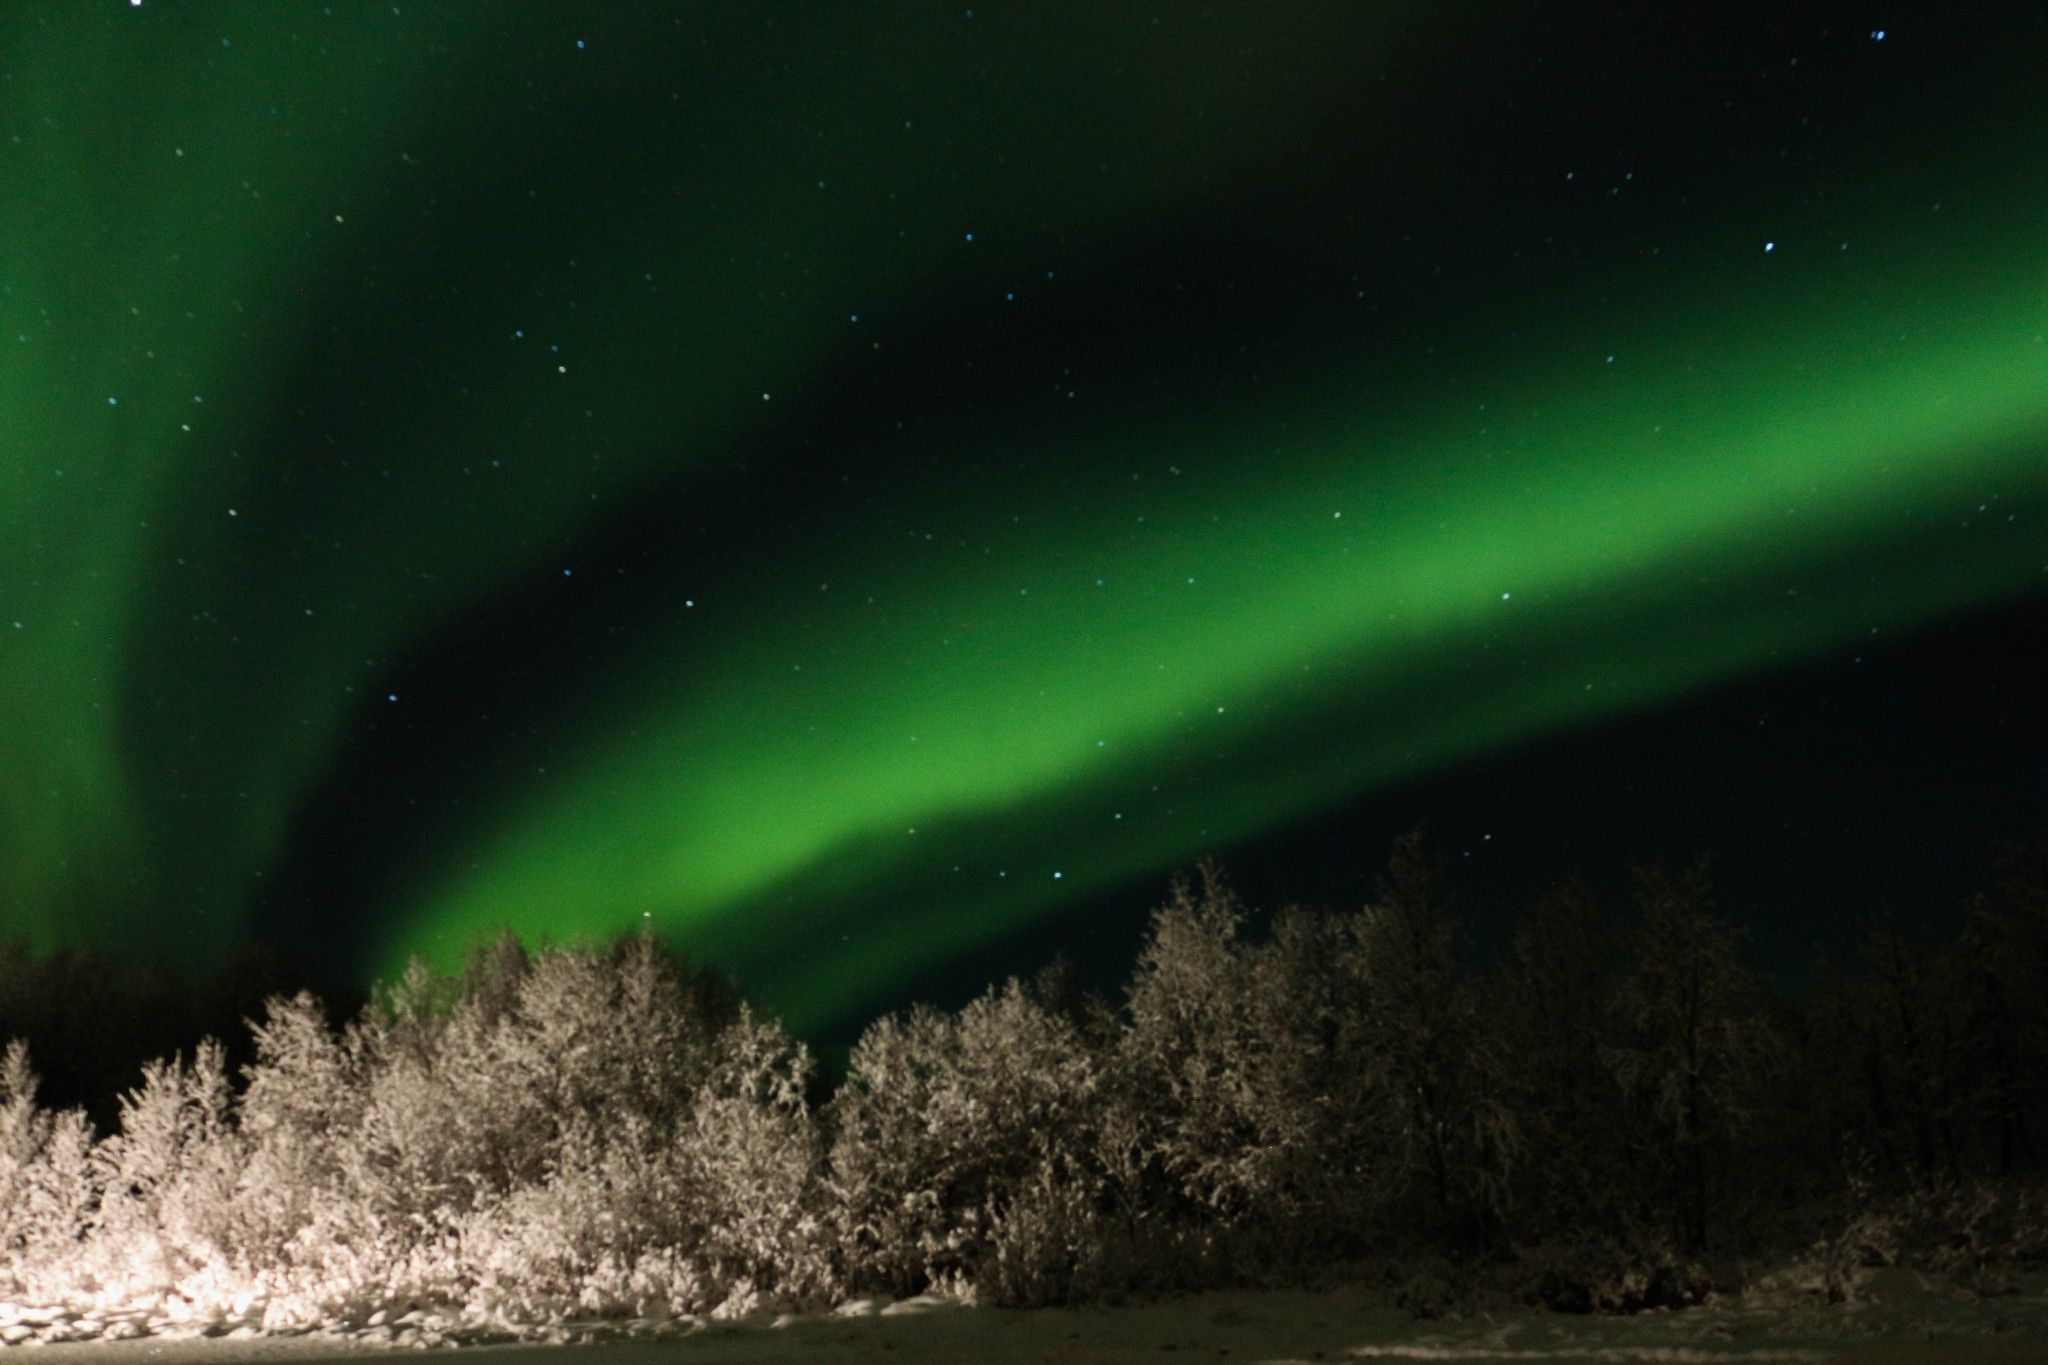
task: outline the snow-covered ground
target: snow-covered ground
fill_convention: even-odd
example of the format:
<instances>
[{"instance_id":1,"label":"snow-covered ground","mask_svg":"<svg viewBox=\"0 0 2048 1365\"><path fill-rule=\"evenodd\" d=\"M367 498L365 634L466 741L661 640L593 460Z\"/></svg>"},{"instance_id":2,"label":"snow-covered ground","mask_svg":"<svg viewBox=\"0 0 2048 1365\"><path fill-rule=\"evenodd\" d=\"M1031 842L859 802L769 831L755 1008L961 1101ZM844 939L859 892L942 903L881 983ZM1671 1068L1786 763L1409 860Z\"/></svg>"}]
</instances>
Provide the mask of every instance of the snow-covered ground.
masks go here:
<instances>
[{"instance_id":1,"label":"snow-covered ground","mask_svg":"<svg viewBox=\"0 0 2048 1365\"><path fill-rule=\"evenodd\" d=\"M1199 1360L1294 1365L1317 1361L1556 1362L1560 1365L1607 1363L1839 1362L1843 1365L2007 1365L2048 1361L2048 1272L2020 1278L2017 1293L1979 1298L1901 1270L1878 1272L1864 1283L1859 1302L1830 1307L1789 1295L1749 1295L1682 1312L1608 1318L1529 1313L1482 1315L1456 1321L1420 1321L1356 1292L1218 1292L1165 1303L1089 1309L995 1310L921 1298L897 1304L852 1303L834 1315L698 1324L618 1324L565 1329L566 1341L466 1346L461 1359L480 1365L825 1365L833 1363L1094 1365ZM56 1345L53 1358L85 1365L130 1360L182 1365L205 1361L418 1359L396 1326L347 1337L139 1338Z\"/></svg>"}]
</instances>

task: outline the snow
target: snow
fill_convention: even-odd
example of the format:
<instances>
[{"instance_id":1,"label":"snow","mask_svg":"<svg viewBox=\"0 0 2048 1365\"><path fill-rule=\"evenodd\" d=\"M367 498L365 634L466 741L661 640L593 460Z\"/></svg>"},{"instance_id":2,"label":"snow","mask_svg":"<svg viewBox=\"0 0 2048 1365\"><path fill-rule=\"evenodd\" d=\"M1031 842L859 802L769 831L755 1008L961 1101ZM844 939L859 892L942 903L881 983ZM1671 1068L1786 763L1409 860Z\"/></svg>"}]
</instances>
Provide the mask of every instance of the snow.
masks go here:
<instances>
[{"instance_id":1,"label":"snow","mask_svg":"<svg viewBox=\"0 0 2048 1365\"><path fill-rule=\"evenodd\" d=\"M630 1324L569 1326L565 1344L527 1343L462 1348L464 1365L823 1365L886 1361L893 1365L988 1362L992 1365L1093 1365L1200 1360L1286 1365L1347 1361L1515 1362L1716 1365L1720 1362L1825 1362L1831 1365L2007 1365L2048 1361L2048 1273L2033 1274L2019 1293L1982 1299L1910 1273L1878 1272L1852 1303L1830 1307L1795 1295L1752 1294L1680 1312L1652 1312L1624 1318L1513 1312L1476 1315L1462 1320L1419 1321L1363 1292L1238 1291L1112 1308L999 1310L928 1297L894 1304L856 1300L832 1314L670 1325L660 1338L572 1344L577 1336L622 1333ZM301 1337L171 1340L147 1338L56 1346L59 1359L83 1365L117 1361L192 1362L418 1359L389 1340Z\"/></svg>"}]
</instances>

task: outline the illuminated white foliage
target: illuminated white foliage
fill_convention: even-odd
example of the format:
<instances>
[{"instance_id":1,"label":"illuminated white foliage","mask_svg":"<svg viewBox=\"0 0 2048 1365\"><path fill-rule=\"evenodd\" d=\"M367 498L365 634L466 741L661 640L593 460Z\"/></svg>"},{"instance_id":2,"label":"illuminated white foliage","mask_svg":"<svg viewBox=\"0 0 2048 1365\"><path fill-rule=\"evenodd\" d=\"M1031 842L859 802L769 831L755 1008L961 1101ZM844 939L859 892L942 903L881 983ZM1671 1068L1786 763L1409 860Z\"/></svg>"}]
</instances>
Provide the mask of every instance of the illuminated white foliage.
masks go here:
<instances>
[{"instance_id":1,"label":"illuminated white foliage","mask_svg":"<svg viewBox=\"0 0 2048 1365\"><path fill-rule=\"evenodd\" d=\"M848 1077L822 1109L810 1051L715 978L686 968L646 935L598 947L527 949L508 935L480 946L459 978L417 966L343 1028L307 993L266 1002L238 1093L219 1042L149 1065L119 1105L119 1131L97 1138L82 1113L40 1110L25 1044L0 1053L0 1294L42 1308L37 1341L105 1320L162 1332L366 1330L400 1319L420 1341L525 1333L592 1319L656 1320L816 1308L875 1291L1027 1305L1316 1277L1335 1264L1381 1267L1397 1303L1430 1315L1469 1307L1492 1275L1553 1306L1613 1312L1693 1302L1718 1286L1702 1248L1760 1234L1741 1195L1768 1180L1826 1208L1825 1167L1797 1164L1867 1104L1844 1211L1827 1213L1801 1275L1829 1296L1852 1297L1871 1257L1997 1280L1998 1266L2042 1255L2041 1192L2009 1178L2035 1128L2046 893L2028 868L1923 975L1904 973L1892 942L1879 1022L1838 988L1779 1022L1697 872L1642 871L1634 932L1611 939L1586 884L1572 883L1525 918L1510 963L1471 973L1420 836L1405 838L1368 906L1254 916L1212 867L1176 886L1154 916L1121 1010L1075 989L1068 969L991 989L955 1013L922 1005L872 1024L850 1054ZM1950 1060L1934 1087L1918 1047ZM1878 1107L1904 1084L1913 1107Z\"/></svg>"},{"instance_id":2,"label":"illuminated white foliage","mask_svg":"<svg viewBox=\"0 0 2048 1365\"><path fill-rule=\"evenodd\" d=\"M248 1145L232 1121L230 1088L221 1044L211 1038L200 1045L189 1063L177 1057L145 1066L142 1084L121 1099L119 1131L102 1140L92 1152L99 1203L92 1224L89 1263L102 1283L128 1294L174 1290L189 1279L226 1272L236 1249L237 1189Z\"/></svg>"}]
</instances>

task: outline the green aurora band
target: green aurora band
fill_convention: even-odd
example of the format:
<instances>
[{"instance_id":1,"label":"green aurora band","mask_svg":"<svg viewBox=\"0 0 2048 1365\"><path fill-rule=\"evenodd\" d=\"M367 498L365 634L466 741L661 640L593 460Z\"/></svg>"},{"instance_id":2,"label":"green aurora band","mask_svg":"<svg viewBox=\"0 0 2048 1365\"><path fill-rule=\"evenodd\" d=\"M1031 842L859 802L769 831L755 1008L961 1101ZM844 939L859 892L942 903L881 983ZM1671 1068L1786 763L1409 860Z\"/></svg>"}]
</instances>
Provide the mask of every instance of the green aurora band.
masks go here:
<instances>
[{"instance_id":1,"label":"green aurora band","mask_svg":"<svg viewBox=\"0 0 2048 1365\"><path fill-rule=\"evenodd\" d=\"M1075 275L1182 220L1236 215L1308 171L1263 171L1340 97L1361 32L1384 28L1398 64L1440 60L1471 19L1361 19L1353 6L1304 6L1291 29L1234 4L1190 37L1165 40L1106 5L1011 21L1037 75L989 79L924 20L887 33L787 6L634 7L589 24L557 6L254 7L12 5L0 15L0 841L0 926L48 947L175 921L178 951L201 961L233 941L304 800L400 658L491 594L559 572L637 489L716 474L884 333L1014 279ZM401 904L384 907L372 965L387 977L412 952L449 965L475 932L596 933L644 923L739 970L805 1027L916 971L1124 881L1398 779L2042 585L2043 553L2028 518L2048 490L2048 201L2038 127L1932 196L1877 192L1768 251L1753 205L1665 232L1684 274L1593 305L1560 285L1447 312L1429 354L1389 355L1361 326L1250 396L1165 410L1116 401L934 437L930 458L1006 470L1059 444L1060 478L995 480L982 492L891 490L889 513L820 527L731 591L674 611L680 625L580 709L571 761L478 795ZM1865 166L1870 184L1909 181L1945 149L1907 145Z\"/></svg>"}]
</instances>

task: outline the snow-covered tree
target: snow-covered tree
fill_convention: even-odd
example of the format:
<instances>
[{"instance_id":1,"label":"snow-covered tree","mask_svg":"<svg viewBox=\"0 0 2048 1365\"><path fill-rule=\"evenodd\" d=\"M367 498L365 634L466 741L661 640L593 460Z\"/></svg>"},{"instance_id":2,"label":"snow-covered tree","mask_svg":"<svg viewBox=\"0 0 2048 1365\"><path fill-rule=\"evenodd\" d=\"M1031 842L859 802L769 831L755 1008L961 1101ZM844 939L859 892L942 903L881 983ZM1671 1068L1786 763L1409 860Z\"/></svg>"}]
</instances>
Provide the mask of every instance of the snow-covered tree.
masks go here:
<instances>
[{"instance_id":1,"label":"snow-covered tree","mask_svg":"<svg viewBox=\"0 0 2048 1365\"><path fill-rule=\"evenodd\" d=\"M1101 1178L1092 1165L1095 1142L1090 1129L1101 1072L1100 1054L1074 1019L1047 1007L1015 980L973 1002L957 1016L923 1006L872 1024L851 1053L848 1080L833 1101L831 1168L847 1260L864 1277L898 1292L950 1281L1007 1276L1008 1290L991 1282L991 1295L1015 1299L1039 1296L1047 1277L1071 1276L1074 1258L1086 1253L1081 1226L1058 1230L1051 1223L1091 1210Z\"/></svg>"},{"instance_id":2,"label":"snow-covered tree","mask_svg":"<svg viewBox=\"0 0 2048 1365\"><path fill-rule=\"evenodd\" d=\"M209 1038L198 1047L189 1063L178 1057L145 1066L142 1084L121 1098L119 1131L102 1140L94 1150L95 1181L101 1193L92 1228L100 1279L137 1291L174 1288L193 1273L221 1273L233 1255L237 1216L236 1189L247 1149L232 1120L230 1088L222 1045Z\"/></svg>"},{"instance_id":3,"label":"snow-covered tree","mask_svg":"<svg viewBox=\"0 0 2048 1365\"><path fill-rule=\"evenodd\" d=\"M34 1293L65 1274L79 1254L97 1196L91 1165L93 1136L82 1111L70 1110L53 1114L36 1105L38 1079L30 1065L25 1041L15 1038L0 1058L0 1277L12 1282L15 1293Z\"/></svg>"},{"instance_id":4,"label":"snow-covered tree","mask_svg":"<svg viewBox=\"0 0 2048 1365\"><path fill-rule=\"evenodd\" d=\"M1107 1169L1127 1222L1148 1227L1146 1239L1200 1249L1199 1263L1176 1273L1201 1279L1278 1271L1288 1265L1319 1262L1337 1248L1359 1246L1407 1182L1406 1156L1395 1149L1405 1121L1392 1116L1404 1101L1395 1087L1370 912L1339 915L1290 907L1278 914L1264 943L1241 937L1246 911L1213 865L1202 866L1200 885L1181 881L1156 913L1129 990L1129 1029L1117 1052L1102 1126Z\"/></svg>"},{"instance_id":5,"label":"snow-covered tree","mask_svg":"<svg viewBox=\"0 0 2048 1365\"><path fill-rule=\"evenodd\" d=\"M283 1261L317 1219L333 1218L342 1199L348 1158L359 1135L363 1100L361 1061L329 1025L324 1007L309 992L267 1000L263 1019L252 1022L255 1057L245 1070L246 1084L235 1115L247 1156L236 1193L238 1241L255 1256L268 1252Z\"/></svg>"},{"instance_id":6,"label":"snow-covered tree","mask_svg":"<svg viewBox=\"0 0 2048 1365\"><path fill-rule=\"evenodd\" d=\"M709 1070L690 1099L688 1116L678 1127L673 1143L694 1246L687 1249L724 1297L740 1289L772 1294L798 1301L815 1301L829 1293L836 1282L821 1134L806 1097L814 1067L806 1047L789 1036L778 1021L762 1018L743 1005L737 1018L717 1037Z\"/></svg>"},{"instance_id":7,"label":"snow-covered tree","mask_svg":"<svg viewBox=\"0 0 2048 1365\"><path fill-rule=\"evenodd\" d=\"M1127 993L1130 1028L1117 1057L1116 1090L1126 1115L1111 1169L1128 1206L1146 1216L1167 1220L1198 1218L1226 1228L1276 1209L1277 1175L1290 1121L1267 1082L1272 1041L1259 1028L1258 991L1252 963L1239 934L1247 912L1217 867L1204 863L1199 886L1177 879L1165 904L1156 910Z\"/></svg>"}]
</instances>

